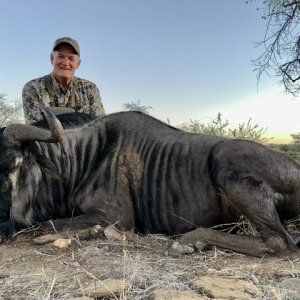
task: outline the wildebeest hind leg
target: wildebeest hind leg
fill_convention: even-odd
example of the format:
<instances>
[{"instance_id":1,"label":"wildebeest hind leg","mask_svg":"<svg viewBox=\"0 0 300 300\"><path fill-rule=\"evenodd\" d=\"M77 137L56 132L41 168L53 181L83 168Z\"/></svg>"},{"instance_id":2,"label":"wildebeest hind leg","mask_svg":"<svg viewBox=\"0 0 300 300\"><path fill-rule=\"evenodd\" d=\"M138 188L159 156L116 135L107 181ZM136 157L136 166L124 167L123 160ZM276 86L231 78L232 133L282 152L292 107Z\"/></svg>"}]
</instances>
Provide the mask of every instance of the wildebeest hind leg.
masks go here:
<instances>
[{"instance_id":1,"label":"wildebeest hind leg","mask_svg":"<svg viewBox=\"0 0 300 300\"><path fill-rule=\"evenodd\" d=\"M208 228L199 228L190 232L183 234L179 240L180 244L193 244L197 241L203 242L205 244L210 246L214 246L222 248L227 249L240 253L254 256L261 257L268 253L272 252L272 249L267 246L263 239L259 237L249 236L245 236L227 233L215 230Z\"/></svg>"},{"instance_id":2,"label":"wildebeest hind leg","mask_svg":"<svg viewBox=\"0 0 300 300\"><path fill-rule=\"evenodd\" d=\"M287 250L294 251L297 249L297 245L286 231L281 222L275 207L276 201L280 201L282 196L277 193L263 181L259 181L249 176L242 180L236 181L228 180L222 187L222 201L226 201L236 209L240 214L245 216L254 224L262 239L266 244L269 249L268 252L275 252L279 253Z\"/></svg>"}]
</instances>

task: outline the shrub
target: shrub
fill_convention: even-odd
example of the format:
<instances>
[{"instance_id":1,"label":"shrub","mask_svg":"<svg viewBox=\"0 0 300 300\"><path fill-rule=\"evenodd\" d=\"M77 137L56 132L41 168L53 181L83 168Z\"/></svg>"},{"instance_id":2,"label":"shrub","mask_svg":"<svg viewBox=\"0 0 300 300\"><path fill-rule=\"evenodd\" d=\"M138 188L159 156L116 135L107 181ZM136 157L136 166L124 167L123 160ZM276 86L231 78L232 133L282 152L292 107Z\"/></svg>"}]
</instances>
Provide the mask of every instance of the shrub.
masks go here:
<instances>
[{"instance_id":1,"label":"shrub","mask_svg":"<svg viewBox=\"0 0 300 300\"><path fill-rule=\"evenodd\" d=\"M252 124L252 119L250 118L247 123L242 123L238 125L238 128L234 129L229 128L230 123L226 120L222 120L222 114L218 113L217 117L209 123L205 124L202 123L198 120L194 120L190 119L189 122L182 123L177 127L188 132L208 134L221 136L229 138L234 138L251 140L256 141L262 143L266 143L272 138L267 138L264 136L267 130L267 128L260 127L258 124Z\"/></svg>"}]
</instances>

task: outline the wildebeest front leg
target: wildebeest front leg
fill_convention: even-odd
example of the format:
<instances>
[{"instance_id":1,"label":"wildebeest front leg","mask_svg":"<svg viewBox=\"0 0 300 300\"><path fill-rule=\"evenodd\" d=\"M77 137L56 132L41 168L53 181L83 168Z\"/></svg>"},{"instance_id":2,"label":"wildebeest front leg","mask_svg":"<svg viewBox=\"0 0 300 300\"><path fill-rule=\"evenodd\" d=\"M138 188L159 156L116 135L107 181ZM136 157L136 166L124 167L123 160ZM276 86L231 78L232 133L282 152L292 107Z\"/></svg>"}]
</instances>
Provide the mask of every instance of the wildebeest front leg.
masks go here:
<instances>
[{"instance_id":1,"label":"wildebeest front leg","mask_svg":"<svg viewBox=\"0 0 300 300\"><path fill-rule=\"evenodd\" d=\"M41 228L42 231L46 232L46 233L55 231L59 232L67 229L70 230L77 230L89 228L94 226L95 225L100 225L104 227L111 225L111 222L98 213L92 213L88 214L85 214L69 218L50 220L42 223Z\"/></svg>"},{"instance_id":2,"label":"wildebeest front leg","mask_svg":"<svg viewBox=\"0 0 300 300\"><path fill-rule=\"evenodd\" d=\"M183 234L179 240L180 244L193 244L197 241L203 242L205 244L210 246L214 246L253 256L261 257L268 253L274 252L274 250L267 245L261 237L247 236L237 235L214 230L209 228L199 228L190 232Z\"/></svg>"}]
</instances>

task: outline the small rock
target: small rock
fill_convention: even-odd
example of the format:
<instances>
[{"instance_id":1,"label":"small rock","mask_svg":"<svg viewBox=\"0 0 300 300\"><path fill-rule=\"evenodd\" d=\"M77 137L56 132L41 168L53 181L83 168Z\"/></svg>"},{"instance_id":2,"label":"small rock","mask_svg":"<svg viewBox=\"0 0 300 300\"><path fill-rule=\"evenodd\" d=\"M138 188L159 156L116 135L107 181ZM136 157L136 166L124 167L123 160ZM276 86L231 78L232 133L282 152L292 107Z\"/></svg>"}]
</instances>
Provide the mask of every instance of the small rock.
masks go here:
<instances>
[{"instance_id":1,"label":"small rock","mask_svg":"<svg viewBox=\"0 0 300 300\"><path fill-rule=\"evenodd\" d=\"M126 237L124 233L116 228L115 226L110 226L104 229L104 233L105 237L109 240L112 240L126 242Z\"/></svg>"},{"instance_id":2,"label":"small rock","mask_svg":"<svg viewBox=\"0 0 300 300\"><path fill-rule=\"evenodd\" d=\"M252 273L249 277L250 281L251 280L254 285L259 285L259 281L257 277L253 274Z\"/></svg>"},{"instance_id":3,"label":"small rock","mask_svg":"<svg viewBox=\"0 0 300 300\"><path fill-rule=\"evenodd\" d=\"M90 233L91 231L91 235L94 236L98 236L99 234L103 234L103 227L102 229L101 225L96 225L92 227Z\"/></svg>"},{"instance_id":4,"label":"small rock","mask_svg":"<svg viewBox=\"0 0 300 300\"><path fill-rule=\"evenodd\" d=\"M129 282L122 280L114 279L110 279L106 281L99 281L101 280L95 281L93 282L83 289L83 291L85 295L96 299L111 296L117 297L123 293L126 293L130 286Z\"/></svg>"},{"instance_id":5,"label":"small rock","mask_svg":"<svg viewBox=\"0 0 300 300\"><path fill-rule=\"evenodd\" d=\"M280 284L280 287L285 290L288 297L293 300L300 300L300 278L286 278L288 279L284 279Z\"/></svg>"},{"instance_id":6,"label":"small rock","mask_svg":"<svg viewBox=\"0 0 300 300\"><path fill-rule=\"evenodd\" d=\"M176 241L172 244L171 248L171 252L177 254L190 254L194 252L194 248L187 245L182 245L177 241Z\"/></svg>"},{"instance_id":7,"label":"small rock","mask_svg":"<svg viewBox=\"0 0 300 300\"><path fill-rule=\"evenodd\" d=\"M196 241L194 247L195 245L195 248L199 251L203 251L207 246L208 245L204 243L199 241Z\"/></svg>"},{"instance_id":8,"label":"small rock","mask_svg":"<svg viewBox=\"0 0 300 300\"><path fill-rule=\"evenodd\" d=\"M80 267L79 261L78 263L77 261L70 264L75 267Z\"/></svg>"},{"instance_id":9,"label":"small rock","mask_svg":"<svg viewBox=\"0 0 300 300\"><path fill-rule=\"evenodd\" d=\"M151 297L151 300L207 300L207 297L199 295L196 294L191 292L185 291L170 290L162 289L163 290L158 290L153 293Z\"/></svg>"},{"instance_id":10,"label":"small rock","mask_svg":"<svg viewBox=\"0 0 300 300\"><path fill-rule=\"evenodd\" d=\"M53 245L55 248L64 249L68 248L71 244L71 239L67 239L62 238L55 240L53 243Z\"/></svg>"},{"instance_id":11,"label":"small rock","mask_svg":"<svg viewBox=\"0 0 300 300\"><path fill-rule=\"evenodd\" d=\"M90 297L83 296L83 297L70 298L66 300L96 300L94 298L90 298Z\"/></svg>"},{"instance_id":12,"label":"small rock","mask_svg":"<svg viewBox=\"0 0 300 300\"><path fill-rule=\"evenodd\" d=\"M228 299L236 299L243 300L256 299L260 294L259 290L250 282L243 280L231 277L211 276L202 276L197 280L192 283L197 288L203 291L203 293L209 297L219 299L217 298Z\"/></svg>"}]
</instances>

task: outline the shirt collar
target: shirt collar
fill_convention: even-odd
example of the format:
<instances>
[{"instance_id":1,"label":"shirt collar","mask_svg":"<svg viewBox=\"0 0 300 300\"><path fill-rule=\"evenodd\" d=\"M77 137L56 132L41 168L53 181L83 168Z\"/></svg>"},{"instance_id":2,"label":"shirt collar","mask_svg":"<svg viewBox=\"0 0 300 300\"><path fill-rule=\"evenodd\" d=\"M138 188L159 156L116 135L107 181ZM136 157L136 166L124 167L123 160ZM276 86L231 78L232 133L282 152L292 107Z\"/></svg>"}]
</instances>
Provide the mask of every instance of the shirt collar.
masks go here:
<instances>
[{"instance_id":1,"label":"shirt collar","mask_svg":"<svg viewBox=\"0 0 300 300\"><path fill-rule=\"evenodd\" d=\"M71 92L73 89L75 79L74 76L69 84L68 89L65 91L61 88L54 75L52 71L51 76L52 80L54 89L56 92L62 93L62 92L66 94Z\"/></svg>"}]
</instances>

